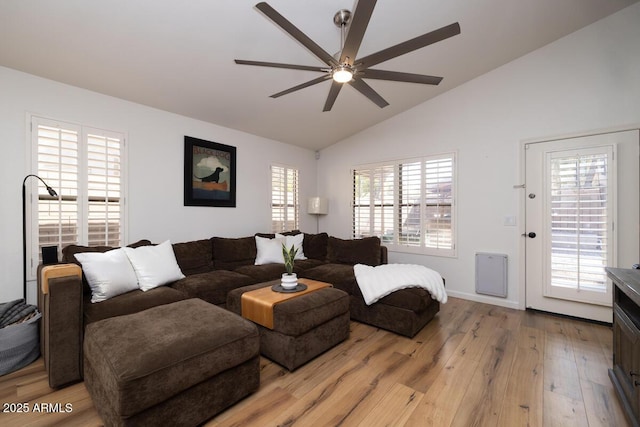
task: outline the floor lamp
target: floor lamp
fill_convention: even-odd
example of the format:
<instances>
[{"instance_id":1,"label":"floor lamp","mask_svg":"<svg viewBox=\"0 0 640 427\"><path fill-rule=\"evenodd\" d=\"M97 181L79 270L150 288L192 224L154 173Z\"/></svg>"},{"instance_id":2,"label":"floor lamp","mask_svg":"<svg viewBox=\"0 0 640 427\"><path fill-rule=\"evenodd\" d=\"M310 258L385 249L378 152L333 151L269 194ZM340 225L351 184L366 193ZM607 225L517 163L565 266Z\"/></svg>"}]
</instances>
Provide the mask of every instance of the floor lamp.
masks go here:
<instances>
[{"instance_id":1,"label":"floor lamp","mask_svg":"<svg viewBox=\"0 0 640 427\"><path fill-rule=\"evenodd\" d=\"M26 303L27 297L27 256L26 247L27 249L26 240L26 196L25 198L26 190L26 182L29 177L34 177L41 181L46 188L48 192L51 197L59 197L55 190L48 185L38 176L33 174L29 174L24 178L22 188L22 226L23 248L23 297Z\"/></svg>"},{"instance_id":2,"label":"floor lamp","mask_svg":"<svg viewBox=\"0 0 640 427\"><path fill-rule=\"evenodd\" d=\"M317 232L319 232L319 216L328 214L328 199L321 197L312 197L308 199L307 213L316 216Z\"/></svg>"}]
</instances>

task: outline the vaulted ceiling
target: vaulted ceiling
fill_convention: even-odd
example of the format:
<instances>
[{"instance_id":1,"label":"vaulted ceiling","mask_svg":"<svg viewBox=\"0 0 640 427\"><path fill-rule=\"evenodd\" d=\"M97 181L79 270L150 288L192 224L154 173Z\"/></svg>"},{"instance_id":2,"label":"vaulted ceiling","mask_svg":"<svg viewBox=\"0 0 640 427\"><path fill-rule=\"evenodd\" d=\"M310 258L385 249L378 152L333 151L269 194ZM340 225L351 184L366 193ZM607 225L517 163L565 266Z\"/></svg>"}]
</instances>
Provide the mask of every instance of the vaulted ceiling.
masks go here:
<instances>
[{"instance_id":1,"label":"vaulted ceiling","mask_svg":"<svg viewBox=\"0 0 640 427\"><path fill-rule=\"evenodd\" d=\"M186 2L160 0L54 0L1 0L0 5L0 65L79 87L257 135L316 150L323 148L425 101L577 30L634 3L639 0L378 0L359 51L362 57L455 22L460 24L461 34L380 64L382 69L445 77L438 86L371 80L366 82L390 103L382 110L350 86L342 90L330 112L322 111L330 86L328 81L273 99L268 96L317 77L317 72L236 65L233 59L242 59L314 66L324 66L320 60L255 8L256 0L190 0ZM354 9L354 0L268 0L271 6L332 55L340 49L340 30L333 24L333 16L340 9Z\"/></svg>"}]
</instances>

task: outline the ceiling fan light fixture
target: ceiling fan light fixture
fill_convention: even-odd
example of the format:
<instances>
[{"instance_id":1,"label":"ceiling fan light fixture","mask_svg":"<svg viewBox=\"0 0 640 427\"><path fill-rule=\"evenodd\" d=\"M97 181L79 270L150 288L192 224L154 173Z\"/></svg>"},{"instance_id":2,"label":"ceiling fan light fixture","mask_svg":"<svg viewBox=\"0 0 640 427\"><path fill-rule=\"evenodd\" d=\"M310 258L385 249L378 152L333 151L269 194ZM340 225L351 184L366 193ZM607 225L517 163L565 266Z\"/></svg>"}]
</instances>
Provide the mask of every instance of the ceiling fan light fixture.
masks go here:
<instances>
[{"instance_id":1,"label":"ceiling fan light fixture","mask_svg":"<svg viewBox=\"0 0 640 427\"><path fill-rule=\"evenodd\" d=\"M346 83L352 80L354 73L352 68L347 65L340 65L333 70L332 75L333 80L338 83Z\"/></svg>"},{"instance_id":2,"label":"ceiling fan light fixture","mask_svg":"<svg viewBox=\"0 0 640 427\"><path fill-rule=\"evenodd\" d=\"M340 10L334 16L334 23L340 30L340 51L332 56L266 2L262 1L254 6L269 19L292 37L325 64L328 68L312 66L257 61L235 60L236 64L250 65L308 71L323 72L322 76L269 96L275 98L330 80L333 80L323 111L330 111L343 85L347 83L379 107L385 107L390 104L363 80L365 79L384 80L435 85L439 84L443 77L373 69L369 68L376 65L451 37L460 34L460 25L456 22L363 57L357 56L377 0L364 0L360 2L356 0L353 14L347 10Z\"/></svg>"}]
</instances>

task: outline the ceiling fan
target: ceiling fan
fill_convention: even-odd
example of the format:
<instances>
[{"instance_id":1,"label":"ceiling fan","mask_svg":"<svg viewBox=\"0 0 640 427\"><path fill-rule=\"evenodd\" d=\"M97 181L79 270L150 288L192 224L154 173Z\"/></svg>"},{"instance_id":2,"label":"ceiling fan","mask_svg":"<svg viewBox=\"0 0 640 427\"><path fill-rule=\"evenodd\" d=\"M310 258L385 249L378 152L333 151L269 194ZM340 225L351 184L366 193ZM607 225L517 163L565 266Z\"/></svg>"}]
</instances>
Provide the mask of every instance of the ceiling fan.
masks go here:
<instances>
[{"instance_id":1,"label":"ceiling fan","mask_svg":"<svg viewBox=\"0 0 640 427\"><path fill-rule=\"evenodd\" d=\"M235 64L324 72L322 76L272 95L273 99L328 80L332 80L330 90L322 111L330 111L343 85L349 84L381 108L390 104L362 79L372 79L438 85L442 77L383 70L369 68L378 64L456 35L461 33L459 23L454 23L358 59L357 54L377 0L361 0L355 5L353 13L344 9L337 12L334 17L334 22L341 30L341 51L333 57L274 9L265 2L258 3L255 7L324 62L328 67L321 67L235 59Z\"/></svg>"}]
</instances>

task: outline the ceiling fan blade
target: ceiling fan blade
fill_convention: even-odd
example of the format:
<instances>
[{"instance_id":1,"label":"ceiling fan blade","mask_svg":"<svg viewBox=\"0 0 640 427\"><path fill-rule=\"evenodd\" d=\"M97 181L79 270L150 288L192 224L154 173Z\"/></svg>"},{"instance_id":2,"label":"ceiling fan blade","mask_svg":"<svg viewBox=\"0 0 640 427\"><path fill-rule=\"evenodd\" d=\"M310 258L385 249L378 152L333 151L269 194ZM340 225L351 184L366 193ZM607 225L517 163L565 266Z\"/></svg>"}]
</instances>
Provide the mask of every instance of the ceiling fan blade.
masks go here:
<instances>
[{"instance_id":1,"label":"ceiling fan blade","mask_svg":"<svg viewBox=\"0 0 640 427\"><path fill-rule=\"evenodd\" d=\"M359 73L360 77L363 78L403 82L437 85L442 81L442 77L433 76L417 74L400 72L382 70L372 69L366 69Z\"/></svg>"},{"instance_id":2,"label":"ceiling fan blade","mask_svg":"<svg viewBox=\"0 0 640 427\"><path fill-rule=\"evenodd\" d=\"M279 68L300 70L311 71L324 72L328 69L324 68L315 66L309 66L290 64L267 62L235 59L235 63L241 65L247 65L258 66Z\"/></svg>"},{"instance_id":3,"label":"ceiling fan blade","mask_svg":"<svg viewBox=\"0 0 640 427\"><path fill-rule=\"evenodd\" d=\"M265 2L261 2L255 5L257 8L276 24L309 50L316 56L328 65L338 65L336 59L328 53L306 35L294 25L269 5Z\"/></svg>"},{"instance_id":4,"label":"ceiling fan blade","mask_svg":"<svg viewBox=\"0 0 640 427\"><path fill-rule=\"evenodd\" d=\"M451 37L460 34L460 27L458 23L454 23L449 25L388 48L362 58L356 61L356 68L367 68L410 52Z\"/></svg>"},{"instance_id":5,"label":"ceiling fan blade","mask_svg":"<svg viewBox=\"0 0 640 427\"><path fill-rule=\"evenodd\" d=\"M354 8L351 21L348 26L348 30L340 57L340 63L342 64L346 62L350 65L354 63L359 49L376 3L376 0L360 0Z\"/></svg>"},{"instance_id":6,"label":"ceiling fan blade","mask_svg":"<svg viewBox=\"0 0 640 427\"><path fill-rule=\"evenodd\" d=\"M331 110L334 103L343 85L343 84L333 81L327 98L322 112L326 112Z\"/></svg>"},{"instance_id":7,"label":"ceiling fan blade","mask_svg":"<svg viewBox=\"0 0 640 427\"><path fill-rule=\"evenodd\" d=\"M349 82L349 84L381 108L383 108L389 105L387 101L382 98L378 93L360 78L354 77L354 79Z\"/></svg>"},{"instance_id":8,"label":"ceiling fan blade","mask_svg":"<svg viewBox=\"0 0 640 427\"><path fill-rule=\"evenodd\" d=\"M307 87L320 83L326 80L332 78L328 75L325 75L301 84L288 89L277 93L270 96L272 98L277 98Z\"/></svg>"}]
</instances>

